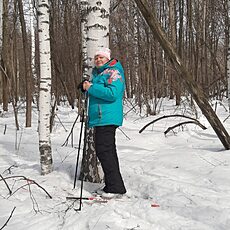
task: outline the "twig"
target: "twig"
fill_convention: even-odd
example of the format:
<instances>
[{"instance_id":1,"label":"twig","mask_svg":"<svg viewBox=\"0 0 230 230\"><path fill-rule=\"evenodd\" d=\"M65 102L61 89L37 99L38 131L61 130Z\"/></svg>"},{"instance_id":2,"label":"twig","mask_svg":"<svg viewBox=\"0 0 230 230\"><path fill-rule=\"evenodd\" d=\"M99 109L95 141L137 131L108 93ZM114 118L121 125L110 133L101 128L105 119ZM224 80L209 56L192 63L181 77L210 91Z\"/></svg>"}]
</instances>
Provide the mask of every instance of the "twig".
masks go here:
<instances>
[{"instance_id":1,"label":"twig","mask_svg":"<svg viewBox=\"0 0 230 230\"><path fill-rule=\"evenodd\" d=\"M186 122L182 122L168 128L164 133L166 135L169 131L174 129L175 128L185 124L192 124L190 123L195 124L199 126L204 130L207 129L207 128L198 122L196 121L184 121Z\"/></svg>"},{"instance_id":2,"label":"twig","mask_svg":"<svg viewBox=\"0 0 230 230\"><path fill-rule=\"evenodd\" d=\"M11 196L12 192L10 188L9 187L9 186L6 181L2 176L0 173L0 176L4 182L6 186L9 191L9 192Z\"/></svg>"},{"instance_id":3,"label":"twig","mask_svg":"<svg viewBox=\"0 0 230 230\"><path fill-rule=\"evenodd\" d=\"M131 140L125 133L121 128L118 128L126 137L128 140Z\"/></svg>"},{"instance_id":4,"label":"twig","mask_svg":"<svg viewBox=\"0 0 230 230\"><path fill-rule=\"evenodd\" d=\"M132 105L132 108L127 111L124 115L124 117L131 111L135 109L135 107L139 104Z\"/></svg>"},{"instance_id":5,"label":"twig","mask_svg":"<svg viewBox=\"0 0 230 230\"><path fill-rule=\"evenodd\" d=\"M54 115L58 118L58 119L60 123L66 132L67 132L67 129L65 127L57 114Z\"/></svg>"},{"instance_id":6,"label":"twig","mask_svg":"<svg viewBox=\"0 0 230 230\"><path fill-rule=\"evenodd\" d=\"M22 138L23 130L22 128L20 134L19 138L19 142L17 144L17 138L18 140L17 135L17 134L19 130L16 130L16 135L15 146L15 150L19 151L19 149L21 144Z\"/></svg>"},{"instance_id":7,"label":"twig","mask_svg":"<svg viewBox=\"0 0 230 230\"><path fill-rule=\"evenodd\" d=\"M79 113L73 124L70 132L64 143L62 144L62 148L65 144L66 147L68 143L68 140L70 136L73 132L74 127L78 119L79 115ZM82 119L84 119L83 117Z\"/></svg>"},{"instance_id":8,"label":"twig","mask_svg":"<svg viewBox=\"0 0 230 230\"><path fill-rule=\"evenodd\" d=\"M230 116L229 114L227 117L227 119L226 117L223 121L223 124Z\"/></svg>"},{"instance_id":9,"label":"twig","mask_svg":"<svg viewBox=\"0 0 230 230\"><path fill-rule=\"evenodd\" d=\"M131 109L128 110L123 116L125 117L129 112L133 110L136 114L137 113L135 107L138 106L138 103L134 104L133 105L132 101L126 98L124 101L124 104L125 102L128 108L130 104L131 108Z\"/></svg>"},{"instance_id":10,"label":"twig","mask_svg":"<svg viewBox=\"0 0 230 230\"><path fill-rule=\"evenodd\" d=\"M16 165L11 165L10 167L5 170L4 170L3 174L7 171L9 171L9 174L11 174L11 168L15 167L19 167Z\"/></svg>"},{"instance_id":11,"label":"twig","mask_svg":"<svg viewBox=\"0 0 230 230\"><path fill-rule=\"evenodd\" d=\"M5 123L4 131L3 134L5 135L6 134L6 130L7 126Z\"/></svg>"},{"instance_id":12,"label":"twig","mask_svg":"<svg viewBox=\"0 0 230 230\"><path fill-rule=\"evenodd\" d=\"M9 217L5 223L0 229L1 230L7 225L12 216L14 211L15 211L16 207L15 206L11 212L10 216Z\"/></svg>"},{"instance_id":13,"label":"twig","mask_svg":"<svg viewBox=\"0 0 230 230\"><path fill-rule=\"evenodd\" d=\"M25 177L26 176L9 176L11 177L7 177L3 178L6 180L7 179L17 178L21 178L27 181L28 182L30 182L30 184L35 184L36 185L46 193L51 200L52 198L52 196L41 186L36 182L35 181ZM27 185L25 185L21 187L22 188L23 187ZM19 190L21 188L18 189L16 190ZM14 191L13 195L15 193Z\"/></svg>"},{"instance_id":14,"label":"twig","mask_svg":"<svg viewBox=\"0 0 230 230\"><path fill-rule=\"evenodd\" d=\"M13 192L12 192L11 196L13 196L16 192L25 187L29 185L30 184L25 184L23 185L18 188Z\"/></svg>"},{"instance_id":15,"label":"twig","mask_svg":"<svg viewBox=\"0 0 230 230\"><path fill-rule=\"evenodd\" d=\"M28 182L29 191L31 200L33 205L33 210L34 208L35 213L39 212L39 207L37 202L36 199L35 199L33 194L32 193L31 188L29 183ZM36 209L37 206L37 211ZM36 204L36 208L35 206Z\"/></svg>"}]
</instances>

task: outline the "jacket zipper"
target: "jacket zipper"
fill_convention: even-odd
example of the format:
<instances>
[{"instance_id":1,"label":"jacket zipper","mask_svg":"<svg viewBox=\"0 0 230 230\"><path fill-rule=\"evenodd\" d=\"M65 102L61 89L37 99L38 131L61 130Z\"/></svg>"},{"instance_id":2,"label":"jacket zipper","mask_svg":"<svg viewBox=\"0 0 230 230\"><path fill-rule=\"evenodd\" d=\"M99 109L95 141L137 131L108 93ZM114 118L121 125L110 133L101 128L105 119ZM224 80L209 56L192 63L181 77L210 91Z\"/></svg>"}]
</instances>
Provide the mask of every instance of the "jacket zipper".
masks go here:
<instances>
[{"instance_id":1,"label":"jacket zipper","mask_svg":"<svg viewBox=\"0 0 230 230\"><path fill-rule=\"evenodd\" d=\"M100 120L102 117L102 113L100 104L98 104L98 108L99 114L98 112L99 118Z\"/></svg>"}]
</instances>

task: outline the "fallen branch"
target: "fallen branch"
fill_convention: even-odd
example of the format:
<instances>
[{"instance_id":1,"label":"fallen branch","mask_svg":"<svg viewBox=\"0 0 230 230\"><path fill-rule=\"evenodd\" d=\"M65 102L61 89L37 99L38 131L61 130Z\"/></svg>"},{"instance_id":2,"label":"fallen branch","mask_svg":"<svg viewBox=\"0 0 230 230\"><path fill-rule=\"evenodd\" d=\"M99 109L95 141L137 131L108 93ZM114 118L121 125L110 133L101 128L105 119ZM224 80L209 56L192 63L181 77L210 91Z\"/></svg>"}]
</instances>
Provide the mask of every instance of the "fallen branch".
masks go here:
<instances>
[{"instance_id":1,"label":"fallen branch","mask_svg":"<svg viewBox=\"0 0 230 230\"><path fill-rule=\"evenodd\" d=\"M30 179L25 177L26 176L9 176L11 177L7 177L0 179L0 181L4 179L4 180L16 178L20 178L27 181L27 184L22 186L12 193L12 195L17 191L23 187L24 187L30 184L34 184L36 185L46 193L51 200L52 198L52 197L43 187L33 180Z\"/></svg>"},{"instance_id":2,"label":"fallen branch","mask_svg":"<svg viewBox=\"0 0 230 230\"><path fill-rule=\"evenodd\" d=\"M19 166L15 165L11 165L10 167L3 171L3 174L7 172L8 170L9 174L11 174L11 169L15 167L15 168Z\"/></svg>"},{"instance_id":3,"label":"fallen branch","mask_svg":"<svg viewBox=\"0 0 230 230\"><path fill-rule=\"evenodd\" d=\"M12 193L11 189L10 189L8 184L1 174L0 175L0 179L1 177L6 186L9 191L10 196Z\"/></svg>"},{"instance_id":4,"label":"fallen branch","mask_svg":"<svg viewBox=\"0 0 230 230\"><path fill-rule=\"evenodd\" d=\"M198 122L196 121L184 121L186 122L182 122L177 124L173 126L168 128L164 133L165 135L170 131L177 127L181 126L185 124L195 124L199 126L204 130L207 129L207 128Z\"/></svg>"},{"instance_id":5,"label":"fallen branch","mask_svg":"<svg viewBox=\"0 0 230 230\"><path fill-rule=\"evenodd\" d=\"M139 132L140 133L141 133L150 125L160 120L171 117L181 117L189 119L199 123L199 121L194 118L189 117L184 115L176 114L172 115L166 115L156 119L145 125Z\"/></svg>"},{"instance_id":6,"label":"fallen branch","mask_svg":"<svg viewBox=\"0 0 230 230\"><path fill-rule=\"evenodd\" d=\"M0 229L1 230L7 225L12 216L14 211L15 211L16 207L15 206L11 212L10 216L9 217L5 223Z\"/></svg>"},{"instance_id":7,"label":"fallen branch","mask_svg":"<svg viewBox=\"0 0 230 230\"><path fill-rule=\"evenodd\" d=\"M28 183L29 190L30 196L32 202L33 208L35 212L35 213L39 212L39 206L31 190L30 184Z\"/></svg>"}]
</instances>

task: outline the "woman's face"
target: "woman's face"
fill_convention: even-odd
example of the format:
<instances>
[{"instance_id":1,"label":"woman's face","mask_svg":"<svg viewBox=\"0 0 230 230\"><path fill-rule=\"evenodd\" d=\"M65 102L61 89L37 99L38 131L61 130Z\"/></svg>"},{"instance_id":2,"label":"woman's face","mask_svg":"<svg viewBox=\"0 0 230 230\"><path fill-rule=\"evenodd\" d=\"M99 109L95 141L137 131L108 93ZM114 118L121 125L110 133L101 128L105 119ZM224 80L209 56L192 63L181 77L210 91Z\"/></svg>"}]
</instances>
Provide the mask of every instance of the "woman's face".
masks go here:
<instances>
[{"instance_id":1,"label":"woman's face","mask_svg":"<svg viewBox=\"0 0 230 230\"><path fill-rule=\"evenodd\" d=\"M101 67L102 66L109 61L109 59L101 55L98 55L94 57L94 62L96 67Z\"/></svg>"}]
</instances>

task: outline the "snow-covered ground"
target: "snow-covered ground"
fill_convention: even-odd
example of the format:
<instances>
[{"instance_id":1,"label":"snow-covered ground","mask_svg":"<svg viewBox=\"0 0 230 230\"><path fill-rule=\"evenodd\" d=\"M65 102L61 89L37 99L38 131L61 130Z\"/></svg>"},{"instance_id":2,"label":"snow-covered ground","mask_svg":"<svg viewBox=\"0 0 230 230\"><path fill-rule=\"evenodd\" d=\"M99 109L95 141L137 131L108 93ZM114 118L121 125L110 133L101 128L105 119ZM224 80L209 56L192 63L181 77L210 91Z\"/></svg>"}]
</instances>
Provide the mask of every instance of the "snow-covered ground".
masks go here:
<instances>
[{"instance_id":1,"label":"snow-covered ground","mask_svg":"<svg viewBox=\"0 0 230 230\"><path fill-rule=\"evenodd\" d=\"M139 131L144 125L153 120L164 115L175 114L188 114L188 109L183 105L178 108L173 105L173 101L164 100L161 106L161 111L159 115L142 118L132 110L125 117L124 124L121 130L117 130L117 145L121 169L127 190L127 195L121 199L111 200L106 203L99 203L91 201L84 201L81 212L76 212L73 208L79 208L78 201L67 201L66 196L75 195L80 196L80 180L76 187L73 191L73 184L80 124L79 120L74 130L74 147L71 147L71 137L67 146L62 147L77 116L76 111L67 106L58 108L55 126L52 135L52 148L54 164L54 170L50 175L40 176L40 169L38 145L37 120L38 114L34 108L33 114L33 123L32 128L25 128L25 111L21 110L19 116L21 130L16 132L13 113L9 112L0 117L0 173L10 187L8 188L0 177L0 229L8 219L12 215L4 229L9 230L56 230L60 229L69 230L177 230L230 230L230 151L226 151L207 121L202 115L198 120L209 129L204 130L193 124L189 124L171 131L165 136L164 131L169 127L187 119L179 118L170 118L161 120L150 126L139 135ZM90 192L102 186L101 184L84 183L83 196L90 196ZM229 115L223 105L217 103L218 116L222 122ZM230 126L230 118L223 123L229 132ZM52 196L51 200L42 188L43 188ZM33 183L33 180L37 183L40 187ZM12 195L8 194L11 189ZM130 110L126 106L126 111Z\"/></svg>"}]
</instances>

